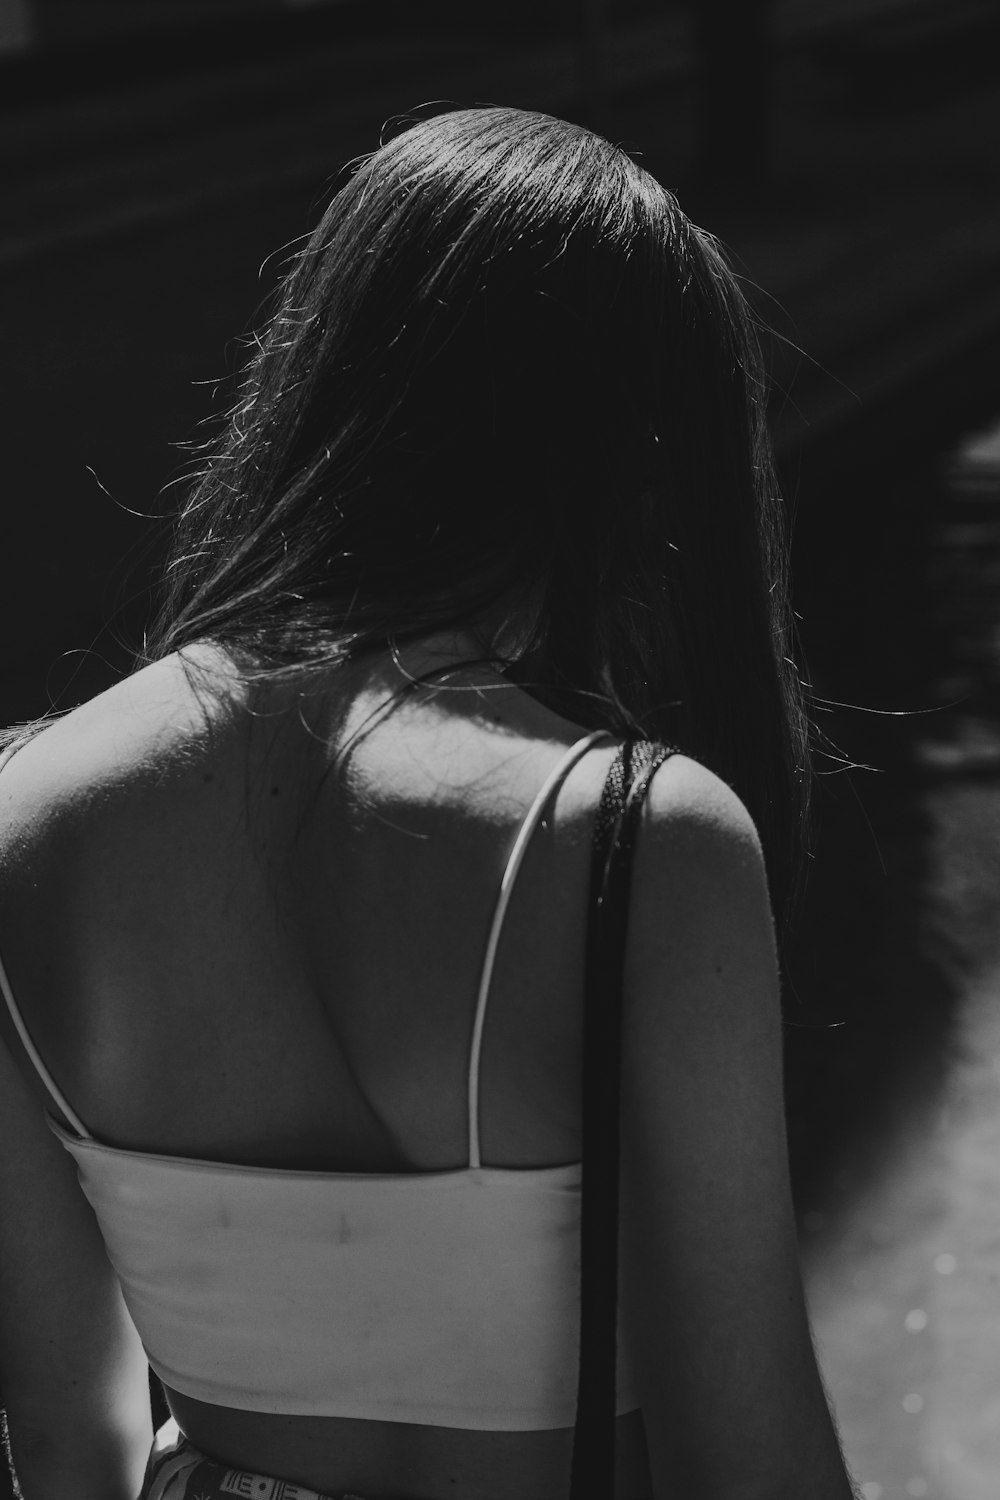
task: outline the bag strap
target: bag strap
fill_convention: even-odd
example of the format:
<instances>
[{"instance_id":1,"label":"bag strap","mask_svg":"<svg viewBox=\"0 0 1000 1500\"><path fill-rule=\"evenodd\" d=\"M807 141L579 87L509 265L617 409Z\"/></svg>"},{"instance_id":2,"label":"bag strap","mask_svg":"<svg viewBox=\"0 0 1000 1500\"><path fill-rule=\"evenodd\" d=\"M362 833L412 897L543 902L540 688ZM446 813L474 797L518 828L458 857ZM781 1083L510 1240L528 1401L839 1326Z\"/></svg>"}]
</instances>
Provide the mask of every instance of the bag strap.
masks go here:
<instances>
[{"instance_id":1,"label":"bag strap","mask_svg":"<svg viewBox=\"0 0 1000 1500\"><path fill-rule=\"evenodd\" d=\"M645 796L655 770L677 750L650 742L628 740L620 747L607 776L594 827L588 919L583 1020L583 1068L580 1364L569 1500L613 1496L615 1463L620 1054L622 991L633 851Z\"/></svg>"}]
</instances>

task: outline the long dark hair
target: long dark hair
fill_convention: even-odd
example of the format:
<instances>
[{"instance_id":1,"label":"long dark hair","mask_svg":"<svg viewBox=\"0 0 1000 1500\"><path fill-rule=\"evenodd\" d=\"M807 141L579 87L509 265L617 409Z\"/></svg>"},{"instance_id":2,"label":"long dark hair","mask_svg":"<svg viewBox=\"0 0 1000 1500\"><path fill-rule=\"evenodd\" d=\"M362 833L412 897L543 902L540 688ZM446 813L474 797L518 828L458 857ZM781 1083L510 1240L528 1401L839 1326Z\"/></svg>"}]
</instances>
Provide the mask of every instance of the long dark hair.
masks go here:
<instances>
[{"instance_id":1,"label":"long dark hair","mask_svg":"<svg viewBox=\"0 0 1000 1500\"><path fill-rule=\"evenodd\" d=\"M147 659L207 638L223 645L250 675L298 672L474 617L493 602L521 589L542 600L534 634L513 674L578 722L674 742L727 779L748 806L760 832L778 905L792 886L807 800L807 726L791 650L783 520L764 421L765 389L756 332L742 295L713 238L686 220L673 196L619 148L585 129L541 114L493 107L449 112L412 124L352 168L292 266L242 379L239 399L181 514Z\"/></svg>"}]
</instances>

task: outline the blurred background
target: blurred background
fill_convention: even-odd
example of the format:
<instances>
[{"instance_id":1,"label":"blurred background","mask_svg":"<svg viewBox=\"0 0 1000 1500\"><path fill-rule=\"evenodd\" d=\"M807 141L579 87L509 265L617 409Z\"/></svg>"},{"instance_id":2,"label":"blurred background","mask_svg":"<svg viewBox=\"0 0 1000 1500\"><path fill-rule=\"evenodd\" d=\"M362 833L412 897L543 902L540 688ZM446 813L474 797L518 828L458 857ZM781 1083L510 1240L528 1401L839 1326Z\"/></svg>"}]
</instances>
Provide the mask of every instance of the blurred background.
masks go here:
<instances>
[{"instance_id":1,"label":"blurred background","mask_svg":"<svg viewBox=\"0 0 1000 1500\"><path fill-rule=\"evenodd\" d=\"M821 736L813 876L785 957L790 1145L810 1298L820 1353L863 1500L997 1500L1000 1484L1000 296L1000 3L981 0L510 0L498 7L426 0L0 0L0 417L3 453L0 565L0 719L7 723L76 703L113 682L141 640L169 512L182 496L183 449L226 396L246 338L289 250L315 219L338 167L376 145L386 121L424 106L496 102L543 109L593 126L632 150L726 246L772 336L773 429L794 532L795 601Z\"/></svg>"}]
</instances>

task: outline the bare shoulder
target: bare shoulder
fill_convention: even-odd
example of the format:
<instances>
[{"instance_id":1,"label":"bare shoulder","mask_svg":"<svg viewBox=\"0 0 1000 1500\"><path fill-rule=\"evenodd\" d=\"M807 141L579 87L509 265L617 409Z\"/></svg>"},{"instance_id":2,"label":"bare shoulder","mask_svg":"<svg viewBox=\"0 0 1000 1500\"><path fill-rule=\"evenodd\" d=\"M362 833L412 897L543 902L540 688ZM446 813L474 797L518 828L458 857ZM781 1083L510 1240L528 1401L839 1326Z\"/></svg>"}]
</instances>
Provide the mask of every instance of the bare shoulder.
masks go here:
<instances>
[{"instance_id":1,"label":"bare shoulder","mask_svg":"<svg viewBox=\"0 0 1000 1500\"><path fill-rule=\"evenodd\" d=\"M192 778L192 772L226 736L226 722L233 716L218 682L206 677L207 662L175 656L151 664L41 729L7 760L0 774L0 871L10 876L28 852L38 853L54 841L75 840L100 827L108 828L118 815L126 819L150 804L150 795Z\"/></svg>"},{"instance_id":2,"label":"bare shoulder","mask_svg":"<svg viewBox=\"0 0 1000 1500\"><path fill-rule=\"evenodd\" d=\"M150 920L185 899L195 905L213 870L231 861L224 835L241 803L235 775L236 757L226 747L225 715L189 685L184 665L175 658L154 664L43 728L7 760L0 771L0 954L29 1025L55 1065L63 1061L71 1007L86 1005L89 975L97 985L102 969L96 934L117 952L153 929Z\"/></svg>"},{"instance_id":3,"label":"bare shoulder","mask_svg":"<svg viewBox=\"0 0 1000 1500\"><path fill-rule=\"evenodd\" d=\"M648 797L647 835L661 853L677 838L683 839L685 855L698 852L706 857L719 856L726 850L749 857L760 848L757 832L748 810L730 786L706 766L682 754L675 754L658 770L652 781Z\"/></svg>"},{"instance_id":4,"label":"bare shoulder","mask_svg":"<svg viewBox=\"0 0 1000 1500\"><path fill-rule=\"evenodd\" d=\"M742 1025L764 1021L770 1029L778 1018L778 980L772 915L761 846L751 815L734 791L710 769L680 754L661 766L652 783L636 854L629 941L629 969L633 991L650 1024L664 1025L662 995L672 996L671 1020L687 1015L699 1024L722 1012L737 1009Z\"/></svg>"}]
</instances>

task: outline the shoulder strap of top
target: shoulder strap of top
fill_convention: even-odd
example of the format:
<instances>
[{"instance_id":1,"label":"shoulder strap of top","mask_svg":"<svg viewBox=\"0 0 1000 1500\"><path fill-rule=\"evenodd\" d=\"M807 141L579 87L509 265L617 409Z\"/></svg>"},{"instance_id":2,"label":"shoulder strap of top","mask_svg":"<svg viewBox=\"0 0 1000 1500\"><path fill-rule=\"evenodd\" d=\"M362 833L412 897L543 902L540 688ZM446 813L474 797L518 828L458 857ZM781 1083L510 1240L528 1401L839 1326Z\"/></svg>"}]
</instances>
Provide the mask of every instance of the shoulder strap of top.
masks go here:
<instances>
[{"instance_id":1,"label":"shoulder strap of top","mask_svg":"<svg viewBox=\"0 0 1000 1500\"><path fill-rule=\"evenodd\" d=\"M1 956L0 958L0 989L13 1025L28 1057L46 1090L62 1115L76 1133L83 1139L91 1139L89 1133L62 1093L33 1042L16 1001ZM0 754L0 772L12 757L27 741L27 736L7 746Z\"/></svg>"},{"instance_id":2,"label":"shoulder strap of top","mask_svg":"<svg viewBox=\"0 0 1000 1500\"><path fill-rule=\"evenodd\" d=\"M677 750L666 745L628 739L611 764L594 823L583 998L582 1097L582 1182L580 1258L580 1349L577 1407L571 1467L570 1500L587 1500L593 1494L614 1493L615 1463L619 1209L619 1117L624 970L634 852L643 806L653 774Z\"/></svg>"},{"instance_id":3,"label":"shoulder strap of top","mask_svg":"<svg viewBox=\"0 0 1000 1500\"><path fill-rule=\"evenodd\" d=\"M503 874L489 934L479 986L469 1059L467 1096L468 1112L469 1168L480 1168L479 1094L481 1050L488 998L500 936L516 878L532 835L541 819L552 796L574 766L596 742L612 737L607 731L597 730L574 743L549 774L532 803L516 837Z\"/></svg>"}]
</instances>

